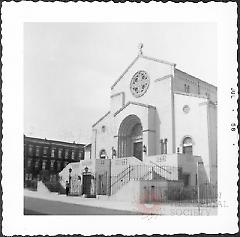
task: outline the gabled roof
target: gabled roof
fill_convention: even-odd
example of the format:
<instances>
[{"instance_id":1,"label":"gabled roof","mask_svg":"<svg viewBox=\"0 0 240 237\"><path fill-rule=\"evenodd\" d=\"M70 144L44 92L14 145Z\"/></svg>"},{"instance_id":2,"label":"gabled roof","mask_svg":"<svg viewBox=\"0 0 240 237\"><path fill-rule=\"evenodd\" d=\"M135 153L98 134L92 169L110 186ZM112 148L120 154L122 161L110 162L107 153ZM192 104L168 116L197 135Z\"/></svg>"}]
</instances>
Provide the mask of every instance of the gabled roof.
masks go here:
<instances>
[{"instance_id":1,"label":"gabled roof","mask_svg":"<svg viewBox=\"0 0 240 237\"><path fill-rule=\"evenodd\" d=\"M96 125L106 117L110 114L110 111L109 111L96 122L92 125L92 128L96 126L94 125Z\"/></svg>"},{"instance_id":2,"label":"gabled roof","mask_svg":"<svg viewBox=\"0 0 240 237\"><path fill-rule=\"evenodd\" d=\"M156 107L151 105L141 103L129 101L127 104L114 113L114 117L115 116L123 110L128 106L131 104L133 105L142 106L142 107L156 109Z\"/></svg>"},{"instance_id":3,"label":"gabled roof","mask_svg":"<svg viewBox=\"0 0 240 237\"><path fill-rule=\"evenodd\" d=\"M146 56L142 54L139 54L138 56L134 58L134 59L131 63L121 75L114 83L111 87L111 90L113 90L113 89L118 83L122 78L135 63L139 58L143 58L145 59L154 61L159 63L166 64L172 66L177 66L175 65L177 64L173 63L163 60L158 59L151 57Z\"/></svg>"}]
</instances>

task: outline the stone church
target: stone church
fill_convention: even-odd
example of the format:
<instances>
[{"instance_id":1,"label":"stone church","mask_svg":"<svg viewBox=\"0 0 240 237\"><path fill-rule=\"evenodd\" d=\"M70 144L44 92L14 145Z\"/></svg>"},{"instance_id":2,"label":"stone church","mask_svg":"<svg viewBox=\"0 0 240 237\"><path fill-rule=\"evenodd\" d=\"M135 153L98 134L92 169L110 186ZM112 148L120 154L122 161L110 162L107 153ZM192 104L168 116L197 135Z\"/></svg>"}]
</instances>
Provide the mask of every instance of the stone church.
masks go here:
<instances>
[{"instance_id":1,"label":"stone church","mask_svg":"<svg viewBox=\"0 0 240 237\"><path fill-rule=\"evenodd\" d=\"M144 45L140 44L138 54L127 68L111 86L110 105L109 111L93 124L91 145L88 149L90 155L85 154L85 160L80 162L80 172L83 176L83 186L89 183L84 175L86 168L89 176L92 176L95 181L95 193L113 195L125 188L122 196L128 196L126 187L130 185L132 190L136 185L131 186L129 181L134 180L144 184L145 188L153 187L152 183L156 176L160 177L166 181L179 181L180 177L185 186L192 186L201 183L217 184L217 87L201 80L178 69L175 63L147 56L142 51ZM114 189L114 185L120 181L122 187ZM128 172L128 181L125 180Z\"/></svg>"}]
</instances>

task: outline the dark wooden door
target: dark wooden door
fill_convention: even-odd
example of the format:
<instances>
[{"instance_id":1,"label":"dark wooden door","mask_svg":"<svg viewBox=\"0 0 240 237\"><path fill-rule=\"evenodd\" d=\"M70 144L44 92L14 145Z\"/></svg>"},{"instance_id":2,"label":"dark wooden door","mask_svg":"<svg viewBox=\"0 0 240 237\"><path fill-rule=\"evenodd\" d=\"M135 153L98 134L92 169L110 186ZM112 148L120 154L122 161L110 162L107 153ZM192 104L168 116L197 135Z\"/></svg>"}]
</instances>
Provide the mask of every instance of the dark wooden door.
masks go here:
<instances>
[{"instance_id":1,"label":"dark wooden door","mask_svg":"<svg viewBox=\"0 0 240 237\"><path fill-rule=\"evenodd\" d=\"M142 142L137 142L133 143L133 156L137 158L142 161Z\"/></svg>"},{"instance_id":2,"label":"dark wooden door","mask_svg":"<svg viewBox=\"0 0 240 237\"><path fill-rule=\"evenodd\" d=\"M90 194L91 186L91 175L83 175L83 194Z\"/></svg>"}]
</instances>

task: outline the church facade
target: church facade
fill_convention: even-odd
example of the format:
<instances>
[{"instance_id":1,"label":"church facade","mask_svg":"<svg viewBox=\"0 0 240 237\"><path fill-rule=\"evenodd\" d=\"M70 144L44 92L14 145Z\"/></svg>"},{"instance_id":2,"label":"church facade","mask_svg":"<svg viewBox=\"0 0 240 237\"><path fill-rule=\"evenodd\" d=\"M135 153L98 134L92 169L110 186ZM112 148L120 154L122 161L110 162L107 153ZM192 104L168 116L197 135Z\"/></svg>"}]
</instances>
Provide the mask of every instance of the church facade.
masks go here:
<instances>
[{"instance_id":1,"label":"church facade","mask_svg":"<svg viewBox=\"0 0 240 237\"><path fill-rule=\"evenodd\" d=\"M122 183L125 177L124 173L129 172L130 181L130 173L134 180L149 180L149 186L154 178L149 176L148 170L141 172L141 178L138 174L140 167L146 166L151 167L152 172L165 180L178 181L183 180L185 186L189 185L193 186L199 183L217 184L217 87L177 69L176 64L146 56L142 52L141 46L138 55L115 82L111 87L110 104L110 110L92 126L91 156L80 162L80 174L87 167L95 180L95 194L114 194L112 190L118 176ZM159 169L166 170L165 174L159 174ZM167 173L172 172L171 177L167 177ZM169 167L177 171L170 172Z\"/></svg>"}]
</instances>

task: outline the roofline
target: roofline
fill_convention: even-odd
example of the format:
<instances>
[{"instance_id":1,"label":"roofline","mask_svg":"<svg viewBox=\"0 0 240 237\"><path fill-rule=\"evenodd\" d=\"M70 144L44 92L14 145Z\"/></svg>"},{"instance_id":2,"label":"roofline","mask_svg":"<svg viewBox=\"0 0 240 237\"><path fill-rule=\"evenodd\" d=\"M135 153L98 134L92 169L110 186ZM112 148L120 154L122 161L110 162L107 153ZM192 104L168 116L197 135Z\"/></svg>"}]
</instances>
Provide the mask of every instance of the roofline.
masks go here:
<instances>
[{"instance_id":1,"label":"roofline","mask_svg":"<svg viewBox=\"0 0 240 237\"><path fill-rule=\"evenodd\" d=\"M135 57L133 61L131 63L127 68L120 76L114 83L111 87L111 89L112 91L115 86L122 78L133 65L137 60L140 56L141 55L137 55L137 57Z\"/></svg>"},{"instance_id":2,"label":"roofline","mask_svg":"<svg viewBox=\"0 0 240 237\"><path fill-rule=\"evenodd\" d=\"M179 91L174 91L174 94L177 94L187 96L200 98L207 99L209 98L205 95L202 95L190 93L187 93Z\"/></svg>"},{"instance_id":3,"label":"roofline","mask_svg":"<svg viewBox=\"0 0 240 237\"><path fill-rule=\"evenodd\" d=\"M94 127L101 121L110 114L110 111L109 111L96 122L92 125L92 129Z\"/></svg>"},{"instance_id":4,"label":"roofline","mask_svg":"<svg viewBox=\"0 0 240 237\"><path fill-rule=\"evenodd\" d=\"M77 145L84 146L86 145L82 143L68 142L56 140L50 140L45 138L45 139L42 138L32 137L24 135L24 139L28 139L34 141L34 142L49 143L59 143L59 145L69 145L73 146Z\"/></svg>"},{"instance_id":5,"label":"roofline","mask_svg":"<svg viewBox=\"0 0 240 237\"><path fill-rule=\"evenodd\" d=\"M168 61L155 58L146 56L145 55L141 55L141 57L146 59L161 63L166 64L172 66L174 66L175 68L176 64L177 63L173 63Z\"/></svg>"},{"instance_id":6,"label":"roofline","mask_svg":"<svg viewBox=\"0 0 240 237\"><path fill-rule=\"evenodd\" d=\"M188 75L198 80L211 86L215 88L216 90L217 88L218 87L214 85L200 79L194 76L192 76L192 75L185 72L177 68L174 69L179 71L180 71L180 72Z\"/></svg>"},{"instance_id":7,"label":"roofline","mask_svg":"<svg viewBox=\"0 0 240 237\"><path fill-rule=\"evenodd\" d=\"M114 113L114 117L115 116L123 110L128 106L131 104L144 107L147 108L151 108L156 109L156 107L151 105L143 104L144 103L133 102L129 101L127 104Z\"/></svg>"},{"instance_id":8,"label":"roofline","mask_svg":"<svg viewBox=\"0 0 240 237\"><path fill-rule=\"evenodd\" d=\"M127 72L134 64L138 59L139 58L141 57L145 59L154 61L160 63L166 64L172 66L174 66L175 68L176 64L174 63L163 60L158 59L151 57L146 56L142 54L139 54L139 56L138 54L127 68L121 75L114 83L111 87L111 90L115 89L114 88L122 78Z\"/></svg>"}]
</instances>

